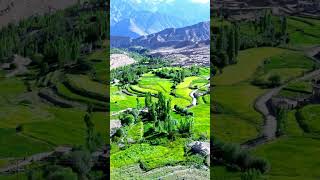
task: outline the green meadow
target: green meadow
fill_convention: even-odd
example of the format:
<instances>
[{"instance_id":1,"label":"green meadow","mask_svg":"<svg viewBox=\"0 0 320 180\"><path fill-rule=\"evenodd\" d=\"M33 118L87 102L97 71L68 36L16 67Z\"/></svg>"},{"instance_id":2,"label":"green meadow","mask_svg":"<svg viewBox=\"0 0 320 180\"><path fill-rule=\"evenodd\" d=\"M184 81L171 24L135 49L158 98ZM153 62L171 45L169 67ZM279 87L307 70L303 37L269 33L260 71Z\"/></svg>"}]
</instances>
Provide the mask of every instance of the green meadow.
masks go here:
<instances>
[{"instance_id":1,"label":"green meadow","mask_svg":"<svg viewBox=\"0 0 320 180\"><path fill-rule=\"evenodd\" d=\"M133 109L142 109L147 108L146 99L149 93L151 96L151 100L155 102L159 102L159 92L165 98L171 102L170 107L170 113L171 119L175 120L177 126L180 126L185 120L185 116L174 110L176 105L186 109L192 104L192 98L189 94L196 89L204 93L208 90L206 86L209 84L209 68L205 67L199 67L198 75L190 75L186 77L180 82L177 83L173 78L160 77L156 72L161 71L172 71L170 76L181 71L181 68L171 67L149 69L138 77L136 83L120 84L112 84L110 88L111 92L110 96L111 102L110 106L112 115L111 120L120 120L123 126L116 131L116 135L113 135L111 139L111 156L110 160L111 174L111 178L126 178L130 177L138 179L142 177L160 177L162 173L159 171L164 168L163 172L175 171L181 167L188 165L188 167L196 162L202 164L204 163L204 157L195 157L186 151L186 145L192 141L201 139L206 142L210 136L210 94L204 94L197 98L197 104L186 111L193 113L193 120L192 135L187 137L186 135L178 135L177 129L175 138L169 139L165 133L161 132L153 132L156 126L148 117L144 117L142 112L139 113L139 119L129 125L124 124L125 120L123 116L131 117L125 114L134 113ZM195 168L195 170L203 173L201 169ZM125 170L130 168L130 173ZM148 113L152 109L148 107ZM124 147L119 146L122 142ZM121 70L114 69L120 73ZM122 136L117 135L123 132ZM132 64L132 68L136 67Z\"/></svg>"},{"instance_id":2,"label":"green meadow","mask_svg":"<svg viewBox=\"0 0 320 180\"><path fill-rule=\"evenodd\" d=\"M287 19L287 31L289 39L286 44L280 43L276 45L279 47L251 47L250 36L259 39L260 35L254 25L245 21L238 23L240 30L241 38L248 43L250 48L245 48L240 50L237 57L237 62L233 64L229 64L218 71L212 81L214 89L211 94L214 102L212 118L213 117L212 125L215 138L224 142L240 144L260 136L264 121L263 117L255 108L255 102L262 95L268 92L276 86L285 85L276 96L293 99L312 97L312 88L311 79L295 81L294 80L319 68L319 63L308 57L308 48L319 45L320 41L319 31L320 25L320 21L315 19L290 16ZM252 155L262 158L269 162L270 166L270 170L262 175L258 175L263 179L278 180L293 180L304 179L309 180L316 179L320 176L318 172L320 159L318 158L319 148L319 104L315 104L303 105L291 110L286 111L282 121L283 135L277 137L269 142L258 145L249 150ZM244 176L247 172L228 166L215 165L210 169L216 179L245 179ZM275 31L280 31L281 22L278 17L272 16L272 23L274 23ZM216 28L222 27L219 23L229 26L232 26L225 21L217 20ZM257 45L261 42L257 40Z\"/></svg>"}]
</instances>

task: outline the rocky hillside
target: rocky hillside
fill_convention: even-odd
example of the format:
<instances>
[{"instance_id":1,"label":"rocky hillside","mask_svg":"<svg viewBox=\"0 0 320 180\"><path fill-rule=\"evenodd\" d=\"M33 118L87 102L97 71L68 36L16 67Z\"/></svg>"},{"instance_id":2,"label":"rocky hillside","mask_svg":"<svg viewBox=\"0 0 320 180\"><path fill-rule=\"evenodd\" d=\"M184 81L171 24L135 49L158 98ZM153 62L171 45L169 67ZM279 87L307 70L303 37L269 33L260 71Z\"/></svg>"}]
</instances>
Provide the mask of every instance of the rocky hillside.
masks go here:
<instances>
[{"instance_id":1,"label":"rocky hillside","mask_svg":"<svg viewBox=\"0 0 320 180\"><path fill-rule=\"evenodd\" d=\"M157 33L151 34L146 36L142 36L132 41L132 44L136 46L140 46L151 49L156 49L162 47L182 47L209 40L210 38L210 23L208 22L202 22L194 25L181 28L172 28L166 29Z\"/></svg>"},{"instance_id":2,"label":"rocky hillside","mask_svg":"<svg viewBox=\"0 0 320 180\"><path fill-rule=\"evenodd\" d=\"M202 43L208 44L208 42L210 39L210 22L202 22L194 25L181 28L169 28L159 32L152 34L144 36L140 36L139 38L134 39L128 38L130 37L111 36L111 47L118 48L126 48L132 46L140 46L144 48L151 49L156 49L164 47L179 48L197 44Z\"/></svg>"}]
</instances>

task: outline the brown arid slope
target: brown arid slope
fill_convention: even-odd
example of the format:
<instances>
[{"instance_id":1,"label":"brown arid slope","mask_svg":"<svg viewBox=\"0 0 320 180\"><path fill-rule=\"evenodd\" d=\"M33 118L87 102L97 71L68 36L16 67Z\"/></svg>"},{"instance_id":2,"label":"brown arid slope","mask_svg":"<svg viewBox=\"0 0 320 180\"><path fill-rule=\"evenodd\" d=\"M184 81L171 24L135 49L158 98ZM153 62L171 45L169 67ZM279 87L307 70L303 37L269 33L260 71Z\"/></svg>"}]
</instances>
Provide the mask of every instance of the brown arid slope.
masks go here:
<instances>
[{"instance_id":1,"label":"brown arid slope","mask_svg":"<svg viewBox=\"0 0 320 180\"><path fill-rule=\"evenodd\" d=\"M9 23L15 23L24 18L26 18L30 16L40 14L49 13L57 10L66 8L78 3L79 0L0 0L0 28L8 24Z\"/></svg>"},{"instance_id":2,"label":"brown arid slope","mask_svg":"<svg viewBox=\"0 0 320 180\"><path fill-rule=\"evenodd\" d=\"M256 14L258 12L264 9L268 9L272 10L274 14L281 14L309 17L316 18L320 18L320 0L213 0L211 4L211 9L215 12L221 14L222 12L224 16L227 16L238 20L243 19L253 18Z\"/></svg>"}]
</instances>

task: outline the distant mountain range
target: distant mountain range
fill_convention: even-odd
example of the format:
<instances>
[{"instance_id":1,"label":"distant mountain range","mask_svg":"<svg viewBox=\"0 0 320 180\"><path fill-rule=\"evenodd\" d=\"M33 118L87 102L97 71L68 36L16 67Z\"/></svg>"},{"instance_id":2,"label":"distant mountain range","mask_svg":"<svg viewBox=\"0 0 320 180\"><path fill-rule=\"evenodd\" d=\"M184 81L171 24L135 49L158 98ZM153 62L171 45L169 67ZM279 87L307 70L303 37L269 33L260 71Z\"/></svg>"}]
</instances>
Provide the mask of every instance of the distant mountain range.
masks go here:
<instances>
[{"instance_id":1,"label":"distant mountain range","mask_svg":"<svg viewBox=\"0 0 320 180\"><path fill-rule=\"evenodd\" d=\"M141 46L145 48L151 49L155 49L163 47L171 47L175 48L184 47L190 45L194 45L198 43L204 43L202 42L208 43L210 39L210 24L207 20L207 22L201 22L194 25L184 27L180 28L168 28L159 32L148 35L137 37L139 38L132 39L128 37L118 36L111 36L111 47L122 48L127 48L131 46Z\"/></svg>"},{"instance_id":2,"label":"distant mountain range","mask_svg":"<svg viewBox=\"0 0 320 180\"><path fill-rule=\"evenodd\" d=\"M199 3L194 3L194 0L111 0L110 9L110 30L111 36L127 36L131 38L137 38L137 37L150 34L155 33L168 28L178 28L188 26L200 22L204 21L208 21L210 17L210 9L209 4Z\"/></svg>"}]
</instances>

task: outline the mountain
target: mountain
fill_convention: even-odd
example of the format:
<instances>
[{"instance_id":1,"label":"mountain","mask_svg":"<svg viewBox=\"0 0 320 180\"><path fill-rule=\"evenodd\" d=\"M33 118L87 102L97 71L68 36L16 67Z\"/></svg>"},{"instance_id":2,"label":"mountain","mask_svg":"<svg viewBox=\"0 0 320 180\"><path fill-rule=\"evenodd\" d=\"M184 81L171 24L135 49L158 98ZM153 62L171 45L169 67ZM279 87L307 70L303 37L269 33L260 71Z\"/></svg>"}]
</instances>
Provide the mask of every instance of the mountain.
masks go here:
<instances>
[{"instance_id":1,"label":"mountain","mask_svg":"<svg viewBox=\"0 0 320 180\"><path fill-rule=\"evenodd\" d=\"M162 47L175 47L191 45L210 40L210 23L208 22L202 22L194 25L181 28L169 28L164 30L157 33L139 37L140 38L133 39L132 44L132 45L136 46L140 46L151 49L156 49Z\"/></svg>"},{"instance_id":2,"label":"mountain","mask_svg":"<svg viewBox=\"0 0 320 180\"><path fill-rule=\"evenodd\" d=\"M118 21L112 25L112 23L110 29L112 37L113 36L128 36L132 38L136 38L140 36L149 34L157 32L167 28L174 27L182 27L187 23L183 20L176 17L171 17L167 15L159 13L154 13L146 11L139 11L134 13L130 18L125 18Z\"/></svg>"},{"instance_id":3,"label":"mountain","mask_svg":"<svg viewBox=\"0 0 320 180\"><path fill-rule=\"evenodd\" d=\"M185 47L191 45L195 45L201 43L207 44L210 40L210 24L207 20L207 22L201 22L194 25L184 27L180 28L168 28L159 32L143 36L133 39L128 37L120 36L111 36L111 47L120 48L126 48L134 46L140 46L149 49L155 49L163 47L170 47L174 48Z\"/></svg>"},{"instance_id":4,"label":"mountain","mask_svg":"<svg viewBox=\"0 0 320 180\"><path fill-rule=\"evenodd\" d=\"M209 5L190 3L195 0L147 0L112 0L110 6L110 32L112 36L127 36L133 38L158 32L165 29L170 28L178 28L183 27L197 23L203 21L208 21L210 17ZM197 13L197 16L193 15Z\"/></svg>"}]
</instances>

